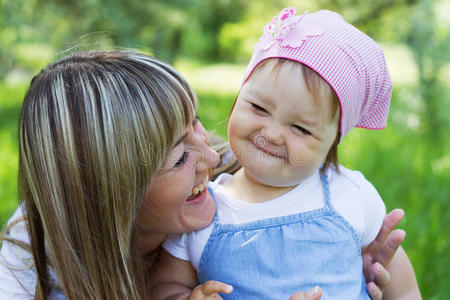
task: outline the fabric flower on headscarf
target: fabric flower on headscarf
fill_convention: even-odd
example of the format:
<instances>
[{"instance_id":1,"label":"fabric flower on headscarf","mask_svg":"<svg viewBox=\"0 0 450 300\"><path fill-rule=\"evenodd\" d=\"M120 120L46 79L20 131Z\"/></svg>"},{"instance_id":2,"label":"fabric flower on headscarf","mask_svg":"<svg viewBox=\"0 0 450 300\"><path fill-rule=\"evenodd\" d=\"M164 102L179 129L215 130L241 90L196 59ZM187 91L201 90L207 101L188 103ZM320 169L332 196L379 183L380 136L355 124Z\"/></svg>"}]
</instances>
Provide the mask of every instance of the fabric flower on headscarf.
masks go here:
<instances>
[{"instance_id":1,"label":"fabric flower on headscarf","mask_svg":"<svg viewBox=\"0 0 450 300\"><path fill-rule=\"evenodd\" d=\"M317 26L303 24L299 24L308 11L306 11L302 16L295 16L296 12L296 8L292 7L288 7L283 10L277 15L264 27L263 34L255 46L255 50L261 49L266 50L270 48L273 44L278 43L282 46L288 46L294 48L301 46L304 41L310 37L319 35L323 33L323 30Z\"/></svg>"}]
</instances>

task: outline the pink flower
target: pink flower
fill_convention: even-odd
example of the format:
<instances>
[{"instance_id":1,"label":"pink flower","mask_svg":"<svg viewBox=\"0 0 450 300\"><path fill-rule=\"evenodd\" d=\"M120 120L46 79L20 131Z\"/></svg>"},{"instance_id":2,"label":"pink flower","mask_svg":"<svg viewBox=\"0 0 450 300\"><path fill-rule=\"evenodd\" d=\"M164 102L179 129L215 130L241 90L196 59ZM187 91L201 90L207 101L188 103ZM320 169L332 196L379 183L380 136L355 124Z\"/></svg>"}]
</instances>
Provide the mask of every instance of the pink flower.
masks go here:
<instances>
[{"instance_id":1,"label":"pink flower","mask_svg":"<svg viewBox=\"0 0 450 300\"><path fill-rule=\"evenodd\" d=\"M277 43L283 46L289 46L295 48L300 46L304 41L310 37L317 36L323 33L323 31L320 27L311 25L301 24L300 23L303 18L307 13L307 10L302 16L295 16L296 12L296 8L290 7L283 10L277 15L264 27L263 35L255 46L255 50L261 49L266 50L270 48L273 44Z\"/></svg>"},{"instance_id":2,"label":"pink flower","mask_svg":"<svg viewBox=\"0 0 450 300\"><path fill-rule=\"evenodd\" d=\"M286 13L282 15L281 19L283 22L286 18L290 17L290 14L289 13Z\"/></svg>"}]
</instances>

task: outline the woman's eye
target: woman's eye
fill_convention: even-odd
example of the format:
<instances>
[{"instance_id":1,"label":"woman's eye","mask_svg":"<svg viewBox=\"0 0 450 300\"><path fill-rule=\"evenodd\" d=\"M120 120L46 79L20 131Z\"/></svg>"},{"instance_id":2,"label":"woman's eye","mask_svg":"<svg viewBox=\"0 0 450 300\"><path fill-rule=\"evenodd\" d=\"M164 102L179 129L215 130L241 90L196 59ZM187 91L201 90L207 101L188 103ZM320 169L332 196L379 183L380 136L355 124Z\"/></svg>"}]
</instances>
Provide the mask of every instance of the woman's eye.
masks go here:
<instances>
[{"instance_id":1,"label":"woman's eye","mask_svg":"<svg viewBox=\"0 0 450 300\"><path fill-rule=\"evenodd\" d=\"M177 167L178 167L184 164L188 156L188 152L183 152L183 153L180 159L176 162L174 166Z\"/></svg>"},{"instance_id":2,"label":"woman's eye","mask_svg":"<svg viewBox=\"0 0 450 300\"><path fill-rule=\"evenodd\" d=\"M295 131L300 133L304 135L311 135L311 133L309 131L302 127L298 125L294 125L291 127L293 127Z\"/></svg>"},{"instance_id":3,"label":"woman's eye","mask_svg":"<svg viewBox=\"0 0 450 300\"><path fill-rule=\"evenodd\" d=\"M195 116L192 122L193 127L195 127L196 123L197 124L200 119L198 115L195 115Z\"/></svg>"},{"instance_id":4,"label":"woman's eye","mask_svg":"<svg viewBox=\"0 0 450 300\"><path fill-rule=\"evenodd\" d=\"M260 106L256 104L252 103L251 102L252 108L252 109L259 113L268 114L267 110L266 110Z\"/></svg>"}]
</instances>

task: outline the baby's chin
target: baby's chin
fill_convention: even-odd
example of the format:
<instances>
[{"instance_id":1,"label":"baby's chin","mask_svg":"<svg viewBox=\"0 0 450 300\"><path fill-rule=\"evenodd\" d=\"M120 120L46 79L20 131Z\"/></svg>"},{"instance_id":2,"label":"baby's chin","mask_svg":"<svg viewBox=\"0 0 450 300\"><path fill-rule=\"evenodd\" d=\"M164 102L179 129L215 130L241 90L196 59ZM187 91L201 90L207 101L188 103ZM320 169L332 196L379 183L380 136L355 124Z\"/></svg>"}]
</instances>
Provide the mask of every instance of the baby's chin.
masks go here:
<instances>
[{"instance_id":1,"label":"baby's chin","mask_svg":"<svg viewBox=\"0 0 450 300\"><path fill-rule=\"evenodd\" d=\"M279 188L284 188L293 187L298 185L305 180L303 179L305 178L299 178L298 176L294 177L290 176L283 176L283 174L278 174L274 175L272 174L268 174L254 173L250 171L251 172L248 172L255 181L263 185Z\"/></svg>"},{"instance_id":2,"label":"baby's chin","mask_svg":"<svg viewBox=\"0 0 450 300\"><path fill-rule=\"evenodd\" d=\"M294 187L298 185L303 181L301 180L283 181L278 180L280 179L274 179L268 178L270 179L265 179L259 182L262 184L273 187L279 188L283 188Z\"/></svg>"}]
</instances>

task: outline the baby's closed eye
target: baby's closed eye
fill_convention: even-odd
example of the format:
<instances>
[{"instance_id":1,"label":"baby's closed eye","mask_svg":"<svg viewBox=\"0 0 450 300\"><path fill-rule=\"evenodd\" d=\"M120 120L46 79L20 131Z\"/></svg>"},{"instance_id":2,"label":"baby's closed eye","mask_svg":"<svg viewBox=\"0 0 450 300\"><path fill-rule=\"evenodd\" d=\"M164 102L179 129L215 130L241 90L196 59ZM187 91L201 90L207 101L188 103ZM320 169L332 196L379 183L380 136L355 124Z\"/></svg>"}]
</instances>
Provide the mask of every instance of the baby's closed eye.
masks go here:
<instances>
[{"instance_id":1,"label":"baby's closed eye","mask_svg":"<svg viewBox=\"0 0 450 300\"><path fill-rule=\"evenodd\" d=\"M292 129L294 132L295 133L305 135L311 135L311 132L304 128L304 127L297 125L293 124L295 125L292 125Z\"/></svg>"},{"instance_id":2,"label":"baby's closed eye","mask_svg":"<svg viewBox=\"0 0 450 300\"><path fill-rule=\"evenodd\" d=\"M251 103L252 109L256 112L260 114L268 114L268 111L262 107L254 103Z\"/></svg>"}]
</instances>

